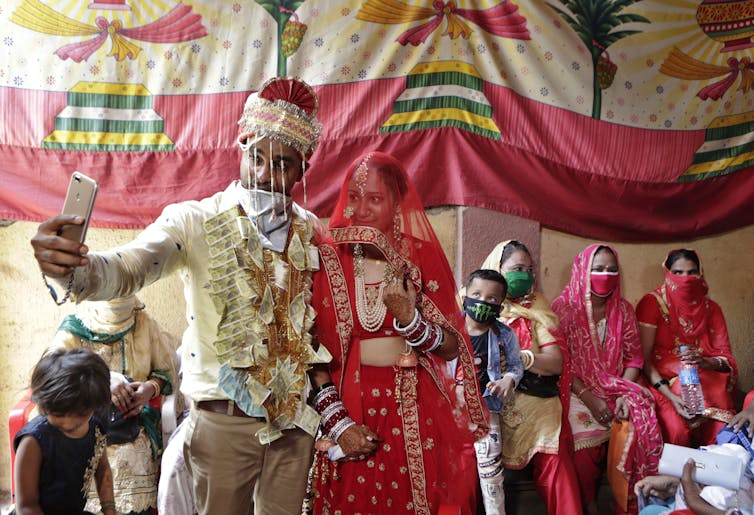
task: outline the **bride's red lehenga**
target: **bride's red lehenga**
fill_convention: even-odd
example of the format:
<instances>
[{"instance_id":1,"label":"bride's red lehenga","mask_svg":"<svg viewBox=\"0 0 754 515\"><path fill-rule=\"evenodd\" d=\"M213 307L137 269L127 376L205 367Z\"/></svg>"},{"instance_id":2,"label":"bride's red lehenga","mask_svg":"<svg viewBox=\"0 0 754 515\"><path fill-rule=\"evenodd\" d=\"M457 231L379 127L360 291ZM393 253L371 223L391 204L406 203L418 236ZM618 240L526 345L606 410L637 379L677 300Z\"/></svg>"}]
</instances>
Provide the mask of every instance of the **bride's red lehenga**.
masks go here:
<instances>
[{"instance_id":1,"label":"bride's red lehenga","mask_svg":"<svg viewBox=\"0 0 754 515\"><path fill-rule=\"evenodd\" d=\"M315 463L314 496L314 514L392 513L436 514L442 504L459 505L464 514L475 513L476 471L472 443L475 437L483 433L487 425L461 309L456 300L456 285L442 249L429 223L422 205L401 164L390 155L375 152L357 159L350 167L329 225L332 242L320 246L320 272L315 274L313 306L316 310L317 337L333 355L330 372L350 415L355 421L371 428L383 439L375 453L360 461L330 462L325 452L318 452ZM456 401L455 382L447 371L447 362L431 353L420 354L415 365L400 359L401 365L381 367L360 365L360 347L373 337L397 336L389 310L380 328L363 329L356 311L356 275L354 271L354 247L374 246L392 269L405 269L418 292L417 307L427 320L438 324L457 339L459 347L458 367L463 367L465 403ZM349 181L359 167L362 173L380 173L386 185L401 196L392 234L401 234L397 239L372 227L354 226L347 206Z\"/></svg>"}]
</instances>

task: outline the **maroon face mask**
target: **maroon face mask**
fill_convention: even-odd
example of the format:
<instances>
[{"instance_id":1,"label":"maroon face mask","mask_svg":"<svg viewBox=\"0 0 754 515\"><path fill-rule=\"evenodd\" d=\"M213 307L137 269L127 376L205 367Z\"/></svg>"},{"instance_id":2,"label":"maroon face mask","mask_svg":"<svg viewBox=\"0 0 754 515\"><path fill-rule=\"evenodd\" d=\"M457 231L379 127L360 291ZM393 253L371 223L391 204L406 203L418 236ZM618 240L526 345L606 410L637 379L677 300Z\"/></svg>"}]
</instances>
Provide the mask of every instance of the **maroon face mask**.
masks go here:
<instances>
[{"instance_id":1,"label":"maroon face mask","mask_svg":"<svg viewBox=\"0 0 754 515\"><path fill-rule=\"evenodd\" d=\"M671 297L688 304L697 304L706 296L708 289L706 282L703 277L696 275L681 276L672 274L670 271L666 271L666 285Z\"/></svg>"}]
</instances>

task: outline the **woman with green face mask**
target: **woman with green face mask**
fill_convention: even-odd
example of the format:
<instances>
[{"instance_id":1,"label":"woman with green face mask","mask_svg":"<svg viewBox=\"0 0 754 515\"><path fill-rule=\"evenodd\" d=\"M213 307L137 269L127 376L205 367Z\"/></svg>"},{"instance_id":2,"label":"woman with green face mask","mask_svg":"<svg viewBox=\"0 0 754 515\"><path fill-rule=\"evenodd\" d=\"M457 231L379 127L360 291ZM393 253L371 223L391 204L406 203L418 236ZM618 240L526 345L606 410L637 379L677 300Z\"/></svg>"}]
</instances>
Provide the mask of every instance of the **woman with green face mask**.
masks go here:
<instances>
[{"instance_id":1,"label":"woman with green face mask","mask_svg":"<svg viewBox=\"0 0 754 515\"><path fill-rule=\"evenodd\" d=\"M534 291L534 266L530 252L524 244L512 239L496 245L481 267L499 270L508 282L508 290L500 318L515 331L520 343L522 360L525 368L524 377L517 388L514 402L502 413L502 460L505 468L522 469L532 462L534 480L550 514L582 514L582 506L572 455L573 443L567 417L571 386L569 369L564 362L567 355L564 341L558 330L558 318L551 310L549 301L539 292Z\"/></svg>"}]
</instances>

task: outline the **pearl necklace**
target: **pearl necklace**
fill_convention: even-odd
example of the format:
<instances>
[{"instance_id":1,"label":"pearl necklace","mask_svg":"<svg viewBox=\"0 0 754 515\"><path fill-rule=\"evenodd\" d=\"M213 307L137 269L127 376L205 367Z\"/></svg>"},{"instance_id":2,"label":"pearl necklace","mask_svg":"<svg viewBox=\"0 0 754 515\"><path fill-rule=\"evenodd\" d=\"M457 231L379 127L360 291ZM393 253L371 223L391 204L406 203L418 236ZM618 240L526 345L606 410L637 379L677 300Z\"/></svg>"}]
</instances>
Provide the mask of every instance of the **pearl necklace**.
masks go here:
<instances>
[{"instance_id":1,"label":"pearl necklace","mask_svg":"<svg viewBox=\"0 0 754 515\"><path fill-rule=\"evenodd\" d=\"M385 285L384 281L380 281L376 297L371 303L367 299L364 277L364 256L361 244L354 244L354 265L356 313L362 327L367 331L372 333L376 332L382 327L387 311L387 307L383 301L383 293Z\"/></svg>"}]
</instances>

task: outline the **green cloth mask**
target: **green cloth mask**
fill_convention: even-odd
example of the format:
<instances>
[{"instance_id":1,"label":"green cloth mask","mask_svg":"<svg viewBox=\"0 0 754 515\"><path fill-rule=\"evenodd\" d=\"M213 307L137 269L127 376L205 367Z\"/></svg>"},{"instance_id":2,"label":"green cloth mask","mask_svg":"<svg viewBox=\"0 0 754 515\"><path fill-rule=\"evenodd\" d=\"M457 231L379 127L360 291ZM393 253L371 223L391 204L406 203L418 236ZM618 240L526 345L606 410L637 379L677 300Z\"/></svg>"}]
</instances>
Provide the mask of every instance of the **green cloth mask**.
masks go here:
<instances>
[{"instance_id":1,"label":"green cloth mask","mask_svg":"<svg viewBox=\"0 0 754 515\"><path fill-rule=\"evenodd\" d=\"M507 296L511 298L518 298L523 296L530 291L534 283L534 276L532 272L528 271L509 271L505 273L505 276L508 286Z\"/></svg>"}]
</instances>

